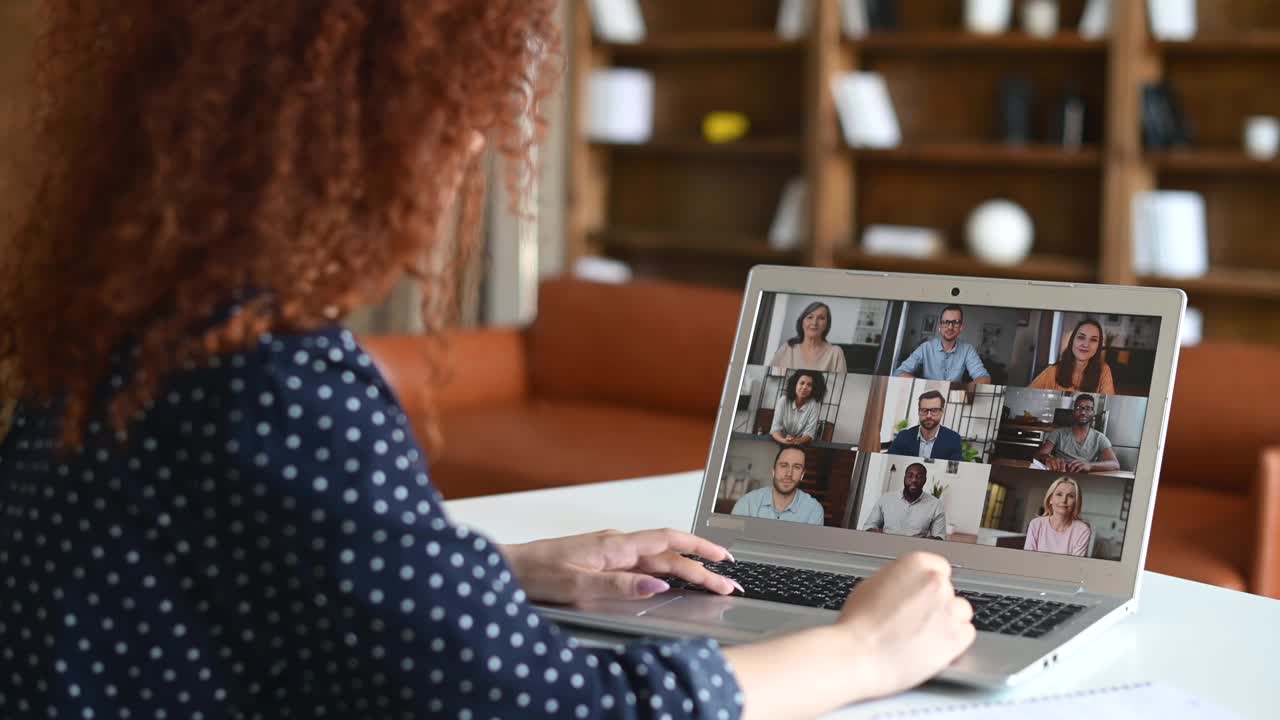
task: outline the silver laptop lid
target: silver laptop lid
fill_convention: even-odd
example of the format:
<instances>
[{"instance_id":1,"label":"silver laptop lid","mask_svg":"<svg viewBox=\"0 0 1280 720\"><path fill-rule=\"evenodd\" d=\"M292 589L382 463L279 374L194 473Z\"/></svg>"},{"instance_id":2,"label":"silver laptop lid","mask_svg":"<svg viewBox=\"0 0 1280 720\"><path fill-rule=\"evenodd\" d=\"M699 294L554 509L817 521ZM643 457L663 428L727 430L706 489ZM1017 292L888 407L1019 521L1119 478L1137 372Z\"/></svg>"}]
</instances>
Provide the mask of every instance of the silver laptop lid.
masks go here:
<instances>
[{"instance_id":1,"label":"silver laptop lid","mask_svg":"<svg viewBox=\"0 0 1280 720\"><path fill-rule=\"evenodd\" d=\"M1094 593L1135 595L1145 553L1186 297L1179 290L760 266L749 277L693 531L722 543L744 540L884 557L919 549L942 554L962 568L1082 585Z\"/></svg>"}]
</instances>

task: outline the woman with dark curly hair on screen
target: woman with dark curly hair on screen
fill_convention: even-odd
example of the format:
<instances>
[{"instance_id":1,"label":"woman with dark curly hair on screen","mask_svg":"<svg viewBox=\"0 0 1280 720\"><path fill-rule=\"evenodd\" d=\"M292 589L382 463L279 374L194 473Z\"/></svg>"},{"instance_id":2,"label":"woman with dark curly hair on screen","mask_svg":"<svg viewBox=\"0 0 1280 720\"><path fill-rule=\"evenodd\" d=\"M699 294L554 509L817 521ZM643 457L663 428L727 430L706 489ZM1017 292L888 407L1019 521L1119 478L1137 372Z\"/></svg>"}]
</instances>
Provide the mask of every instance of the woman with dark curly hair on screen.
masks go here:
<instances>
[{"instance_id":1,"label":"woman with dark curly hair on screen","mask_svg":"<svg viewBox=\"0 0 1280 720\"><path fill-rule=\"evenodd\" d=\"M453 299L451 286L419 268L453 266L465 256L477 220L479 153L484 144L508 158L513 197L526 195L531 145L541 134L540 110L560 64L554 0L115 0L109 3L47 0L42 6L32 146L41 163L38 190L22 212L0 280L5 357L16 365L24 391L0 451L0 718L273 718L806 716L917 684L950 662L974 639L968 604L954 596L947 563L934 555L908 555L860 586L834 624L727 649L705 639L635 642L618 650L586 648L543 620L530 602L647 597L668 588L656 575L675 575L727 594L733 585L683 554L726 560L726 549L675 530L610 532L503 547L450 522L404 413L378 369L337 318L378 299L405 272L420 278L432 318ZM441 239L455 201L463 208L457 245Z\"/></svg>"},{"instance_id":2,"label":"woman with dark curly hair on screen","mask_svg":"<svg viewBox=\"0 0 1280 720\"><path fill-rule=\"evenodd\" d=\"M793 372L788 379L778 406L775 410L770 432L774 440L783 445L799 445L808 444L816 437L819 425L822 405L826 395L827 386L823 373L807 370Z\"/></svg>"}]
</instances>

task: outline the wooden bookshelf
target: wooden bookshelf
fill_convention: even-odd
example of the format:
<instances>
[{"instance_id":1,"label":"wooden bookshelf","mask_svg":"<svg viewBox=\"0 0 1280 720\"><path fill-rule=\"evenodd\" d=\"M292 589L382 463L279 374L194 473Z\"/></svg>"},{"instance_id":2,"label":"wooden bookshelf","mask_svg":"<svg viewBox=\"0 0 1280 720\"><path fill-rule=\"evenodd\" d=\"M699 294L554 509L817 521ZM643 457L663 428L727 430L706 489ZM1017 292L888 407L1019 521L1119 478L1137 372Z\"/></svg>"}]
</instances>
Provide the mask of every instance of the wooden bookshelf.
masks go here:
<instances>
[{"instance_id":1,"label":"wooden bookshelf","mask_svg":"<svg viewBox=\"0 0 1280 720\"><path fill-rule=\"evenodd\" d=\"M1280 159L1261 160L1250 157L1237 148L1178 150L1149 154L1148 157L1157 172L1175 174L1271 175L1280 175Z\"/></svg>"},{"instance_id":2,"label":"wooden bookshelf","mask_svg":"<svg viewBox=\"0 0 1280 720\"><path fill-rule=\"evenodd\" d=\"M1096 270L1090 263L1076 258L1061 256L1038 256L1013 266L1001 266L988 264L966 254L948 253L938 257L916 258L868 254L855 249L849 249L838 252L841 265L853 269L878 271L1008 278L1068 282L1090 282L1095 280Z\"/></svg>"},{"instance_id":3,"label":"wooden bookshelf","mask_svg":"<svg viewBox=\"0 0 1280 720\"><path fill-rule=\"evenodd\" d=\"M623 253L664 255L694 257L706 257L721 260L735 260L754 264L763 263L793 263L801 260L802 250L780 250L769 247L766 237L741 235L689 234L679 230L666 230L655 228L616 227L593 236L594 241L603 247Z\"/></svg>"},{"instance_id":4,"label":"wooden bookshelf","mask_svg":"<svg viewBox=\"0 0 1280 720\"><path fill-rule=\"evenodd\" d=\"M1218 268L1201 277L1191 278L1169 278L1146 276L1139 278L1142 284L1155 287L1171 287L1184 289L1193 300L1197 295L1246 299L1255 298L1271 300L1280 300L1280 271L1224 268Z\"/></svg>"},{"instance_id":5,"label":"wooden bookshelf","mask_svg":"<svg viewBox=\"0 0 1280 720\"><path fill-rule=\"evenodd\" d=\"M654 54L709 54L732 53L781 53L798 52L804 49L804 42L782 39L773 32L749 31L705 32L675 33L652 37L637 43L601 43L615 58L623 59Z\"/></svg>"},{"instance_id":6,"label":"wooden bookshelf","mask_svg":"<svg viewBox=\"0 0 1280 720\"><path fill-rule=\"evenodd\" d=\"M1169 41L1157 43L1159 51L1167 56L1260 56L1280 55L1280 32L1249 32L1236 36L1230 36L1199 38L1187 41Z\"/></svg>"},{"instance_id":7,"label":"wooden bookshelf","mask_svg":"<svg viewBox=\"0 0 1280 720\"><path fill-rule=\"evenodd\" d=\"M949 166L1057 169L1101 169L1102 154L1098 147L1087 147L1076 150L1065 150L1057 146L1041 145L1014 146L991 143L927 143L890 149L845 148L859 161L869 163Z\"/></svg>"},{"instance_id":8,"label":"wooden bookshelf","mask_svg":"<svg viewBox=\"0 0 1280 720\"><path fill-rule=\"evenodd\" d=\"M695 136L681 137L657 138L641 144L593 142L592 145L616 154L632 154L673 155L703 158L712 157L786 157L799 158L803 149L803 140L799 137L787 137L765 138L751 137L738 141L715 144Z\"/></svg>"},{"instance_id":9,"label":"wooden bookshelf","mask_svg":"<svg viewBox=\"0 0 1280 720\"><path fill-rule=\"evenodd\" d=\"M1107 41L1086 39L1073 32L1062 32L1052 37L1038 38L1015 32L993 36L978 35L958 30L922 31L872 34L862 38L845 40L852 46L866 54L965 54L1011 53L1020 54L1038 53L1071 54L1075 53L1104 54L1107 50Z\"/></svg>"},{"instance_id":10,"label":"wooden bookshelf","mask_svg":"<svg viewBox=\"0 0 1280 720\"><path fill-rule=\"evenodd\" d=\"M638 67L653 73L655 85L654 139L641 145L597 144L576 130L573 135L569 246L571 255L601 253L627 261L638 274L741 287L754 263L798 264L871 270L1181 287L1204 313L1207 337L1280 343L1280 280L1280 202L1280 160L1256 161L1239 150L1245 116L1280 113L1273 77L1280 76L1280 1L1220 0L1198 3L1199 37L1187 42L1159 42L1150 37L1145 2L1114 2L1110 31L1102 39L1085 39L1075 31L1087 0L1059 0L1061 32L1048 38L1029 37L1017 28L993 37L964 32L962 0L897 0L898 27L853 39L842 35L837 0L815 0L814 24L804 40L783 40L775 32L779 0L640 0L648 35L640 44L610 44L593 39L585 2L577 2L572 79L581 118L587 73L606 66ZM1195 280L1137 276L1131 263L1132 195L1155 188L1195 190L1206 197L1211 272ZM877 71L888 85L904 140L899 148L875 150L845 147L831 96L831 78L853 70ZM1036 225L1032 256L1014 267L986 265L966 252L963 227L973 207L994 198L1007 198L1026 208ZM1140 87L1153 80L1170 82L1198 134L1191 148L1147 153L1142 145ZM867 255L856 242L870 224L921 225L939 230L947 246L940 257L921 259ZM1002 80L1011 75L1025 76L1036 90L1035 141L1018 147L1001 143L998 99ZM783 189L796 176L808 183L810 235L798 250L774 251L765 240ZM1052 108L1069 91L1086 103L1084 146L1070 150L1045 142ZM701 118L716 109L743 112L751 120L751 133L738 142L715 146L700 139Z\"/></svg>"}]
</instances>

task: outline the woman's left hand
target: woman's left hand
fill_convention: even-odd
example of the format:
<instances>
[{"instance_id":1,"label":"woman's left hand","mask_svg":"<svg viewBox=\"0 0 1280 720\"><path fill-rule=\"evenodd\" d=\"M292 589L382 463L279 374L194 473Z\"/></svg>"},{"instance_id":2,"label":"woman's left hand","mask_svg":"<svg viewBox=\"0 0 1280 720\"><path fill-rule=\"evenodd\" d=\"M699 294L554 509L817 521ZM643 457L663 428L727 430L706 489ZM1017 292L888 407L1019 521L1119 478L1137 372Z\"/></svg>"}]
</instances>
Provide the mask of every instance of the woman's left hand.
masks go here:
<instances>
[{"instance_id":1,"label":"woman's left hand","mask_svg":"<svg viewBox=\"0 0 1280 720\"><path fill-rule=\"evenodd\" d=\"M652 575L669 575L700 585L715 593L729 594L742 588L736 582L712 572L696 561L682 556L687 552L713 561L732 560L732 556L721 546L691 534L669 529L625 533L609 530L502 547L526 594L535 601L568 604L575 604L594 599L642 599L670 589L668 584Z\"/></svg>"}]
</instances>

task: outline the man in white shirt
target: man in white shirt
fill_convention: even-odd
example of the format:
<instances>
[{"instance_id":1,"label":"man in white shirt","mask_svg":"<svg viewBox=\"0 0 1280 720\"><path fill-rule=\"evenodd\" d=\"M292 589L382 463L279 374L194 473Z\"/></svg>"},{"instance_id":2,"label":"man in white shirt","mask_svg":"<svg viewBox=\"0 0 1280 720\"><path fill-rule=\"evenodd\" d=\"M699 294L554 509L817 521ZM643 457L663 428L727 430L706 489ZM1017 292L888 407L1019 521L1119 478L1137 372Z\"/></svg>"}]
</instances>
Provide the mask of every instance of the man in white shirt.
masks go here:
<instances>
[{"instance_id":1,"label":"man in white shirt","mask_svg":"<svg viewBox=\"0 0 1280 720\"><path fill-rule=\"evenodd\" d=\"M805 451L798 446L782 446L775 457L772 473L773 477L772 486L757 489L743 495L734 505L732 514L737 515L818 525L824 525L824 509L816 499L798 488L804 475L805 463Z\"/></svg>"},{"instance_id":2,"label":"man in white shirt","mask_svg":"<svg viewBox=\"0 0 1280 720\"><path fill-rule=\"evenodd\" d=\"M927 469L923 463L913 463L904 470L903 491L891 491L882 496L873 507L862 529L867 531L944 540L946 536L945 511L941 500L923 492L927 477Z\"/></svg>"}]
</instances>

